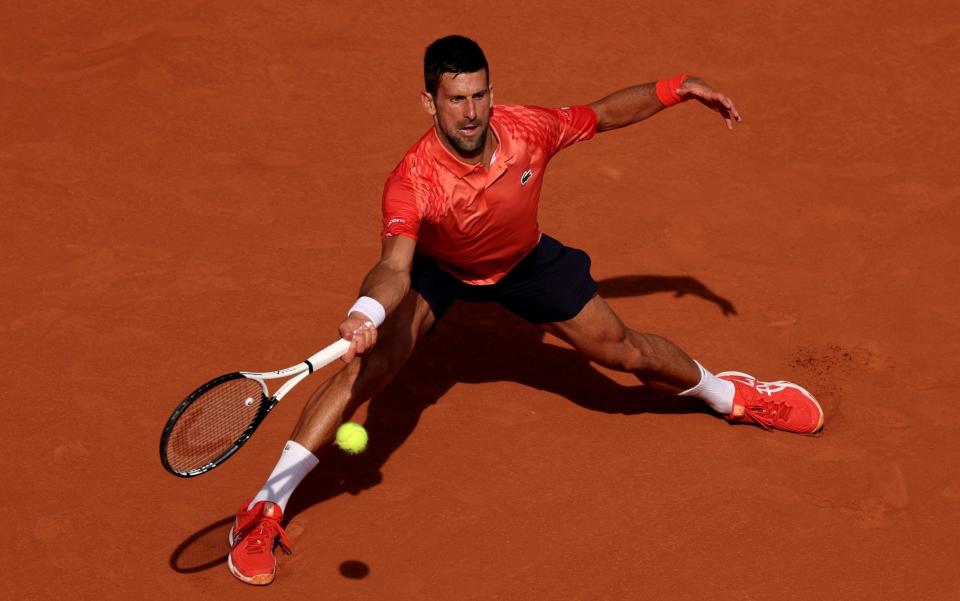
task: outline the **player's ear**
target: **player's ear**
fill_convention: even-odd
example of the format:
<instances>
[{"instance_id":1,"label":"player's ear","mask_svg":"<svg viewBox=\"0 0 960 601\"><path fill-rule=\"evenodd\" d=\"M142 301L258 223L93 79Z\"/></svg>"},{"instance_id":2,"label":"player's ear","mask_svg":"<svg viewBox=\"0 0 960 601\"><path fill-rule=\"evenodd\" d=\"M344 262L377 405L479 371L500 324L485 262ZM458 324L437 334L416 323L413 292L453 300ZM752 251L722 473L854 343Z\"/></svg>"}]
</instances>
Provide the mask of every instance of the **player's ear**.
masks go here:
<instances>
[{"instance_id":1,"label":"player's ear","mask_svg":"<svg viewBox=\"0 0 960 601\"><path fill-rule=\"evenodd\" d=\"M494 92L493 85L491 82L488 87L490 99L490 104L493 105L494 103Z\"/></svg>"},{"instance_id":2,"label":"player's ear","mask_svg":"<svg viewBox=\"0 0 960 601\"><path fill-rule=\"evenodd\" d=\"M420 98L422 107L425 112L432 116L436 116L437 112L434 97L426 91L423 91Z\"/></svg>"}]
</instances>

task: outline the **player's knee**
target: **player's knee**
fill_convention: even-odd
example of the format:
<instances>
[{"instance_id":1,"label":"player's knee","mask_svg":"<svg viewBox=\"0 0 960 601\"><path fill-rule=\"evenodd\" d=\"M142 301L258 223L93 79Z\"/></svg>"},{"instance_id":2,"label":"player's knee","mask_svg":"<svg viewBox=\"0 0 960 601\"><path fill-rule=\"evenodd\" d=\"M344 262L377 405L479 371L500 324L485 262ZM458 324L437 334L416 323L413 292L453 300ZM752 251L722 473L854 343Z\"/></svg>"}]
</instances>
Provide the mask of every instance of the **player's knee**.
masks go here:
<instances>
[{"instance_id":1,"label":"player's knee","mask_svg":"<svg viewBox=\"0 0 960 601\"><path fill-rule=\"evenodd\" d=\"M362 367L361 372L363 381L377 382L385 378L390 372L392 367L392 363L387 356L382 353L370 353L369 355L361 357Z\"/></svg>"},{"instance_id":2,"label":"player's knee","mask_svg":"<svg viewBox=\"0 0 960 601\"><path fill-rule=\"evenodd\" d=\"M410 350L403 346L395 345L376 346L370 353L359 357L355 379L363 388L372 388L378 390L389 381L406 361L410 354Z\"/></svg>"},{"instance_id":3,"label":"player's knee","mask_svg":"<svg viewBox=\"0 0 960 601\"><path fill-rule=\"evenodd\" d=\"M617 363L616 368L622 371L639 374L658 373L661 368L659 357L650 341L645 336L628 331L624 334L623 339L616 343L616 357Z\"/></svg>"}]
</instances>

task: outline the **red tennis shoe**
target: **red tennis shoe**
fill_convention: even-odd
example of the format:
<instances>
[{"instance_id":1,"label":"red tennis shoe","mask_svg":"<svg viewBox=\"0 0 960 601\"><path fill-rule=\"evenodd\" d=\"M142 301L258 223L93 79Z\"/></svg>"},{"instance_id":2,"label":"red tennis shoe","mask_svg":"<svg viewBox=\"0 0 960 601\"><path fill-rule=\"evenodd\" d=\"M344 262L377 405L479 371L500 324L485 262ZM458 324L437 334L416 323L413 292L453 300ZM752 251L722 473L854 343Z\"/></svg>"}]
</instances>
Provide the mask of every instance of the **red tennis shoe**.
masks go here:
<instances>
[{"instance_id":1,"label":"red tennis shoe","mask_svg":"<svg viewBox=\"0 0 960 601\"><path fill-rule=\"evenodd\" d=\"M763 382L745 373L729 371L716 374L720 378L731 382L735 385L734 407L726 419L733 423L754 423L766 429L775 429L802 434L813 434L821 429L824 419L823 410L811 393L796 384L787 381Z\"/></svg>"},{"instance_id":2,"label":"red tennis shoe","mask_svg":"<svg viewBox=\"0 0 960 601\"><path fill-rule=\"evenodd\" d=\"M285 553L291 553L291 544L284 530L281 526L282 511L278 505L264 501L258 502L251 510L247 510L250 501L246 501L238 511L234 523L230 530L228 539L231 549L228 559L228 567L233 575L244 582L254 585L266 585L271 583L276 576L277 564L273 549L277 543Z\"/></svg>"}]
</instances>

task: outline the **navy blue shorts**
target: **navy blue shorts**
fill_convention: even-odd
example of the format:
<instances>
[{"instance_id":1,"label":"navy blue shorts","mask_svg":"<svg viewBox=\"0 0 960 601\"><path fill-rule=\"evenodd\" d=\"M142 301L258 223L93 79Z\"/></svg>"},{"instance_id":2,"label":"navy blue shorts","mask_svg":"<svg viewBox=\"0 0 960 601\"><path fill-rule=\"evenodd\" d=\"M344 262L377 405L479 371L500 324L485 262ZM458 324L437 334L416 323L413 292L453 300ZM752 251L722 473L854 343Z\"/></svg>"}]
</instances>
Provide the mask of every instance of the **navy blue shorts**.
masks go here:
<instances>
[{"instance_id":1,"label":"navy blue shorts","mask_svg":"<svg viewBox=\"0 0 960 601\"><path fill-rule=\"evenodd\" d=\"M576 316L597 292L597 285L590 274L590 258L584 251L568 247L546 235L542 235L536 248L529 254L501 280L492 285L472 285L464 283L442 269L431 259L416 252L411 272L411 286L427 301L437 321L458 299L470 303L495 302L530 323L535 324L565 321Z\"/></svg>"}]
</instances>

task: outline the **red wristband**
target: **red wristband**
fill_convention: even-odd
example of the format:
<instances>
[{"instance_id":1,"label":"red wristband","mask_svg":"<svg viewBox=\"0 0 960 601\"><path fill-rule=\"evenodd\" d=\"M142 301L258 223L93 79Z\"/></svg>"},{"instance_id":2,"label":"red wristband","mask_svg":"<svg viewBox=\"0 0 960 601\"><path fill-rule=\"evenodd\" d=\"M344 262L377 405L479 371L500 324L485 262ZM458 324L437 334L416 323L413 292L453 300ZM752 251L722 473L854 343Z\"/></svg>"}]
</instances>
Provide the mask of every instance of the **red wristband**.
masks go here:
<instances>
[{"instance_id":1,"label":"red wristband","mask_svg":"<svg viewBox=\"0 0 960 601\"><path fill-rule=\"evenodd\" d=\"M668 80L660 80L656 82L656 94L659 101L666 107L670 107L686 100L686 98L680 96L676 93L676 89L680 87L684 80L688 75L686 72Z\"/></svg>"}]
</instances>

